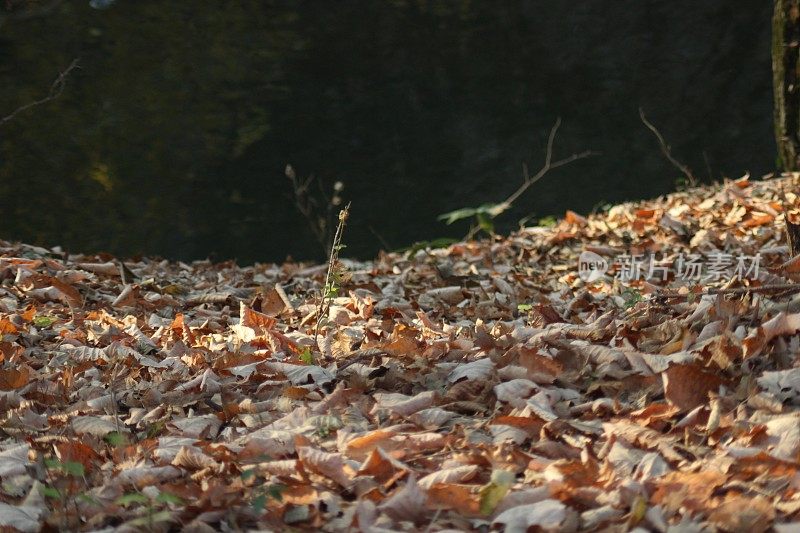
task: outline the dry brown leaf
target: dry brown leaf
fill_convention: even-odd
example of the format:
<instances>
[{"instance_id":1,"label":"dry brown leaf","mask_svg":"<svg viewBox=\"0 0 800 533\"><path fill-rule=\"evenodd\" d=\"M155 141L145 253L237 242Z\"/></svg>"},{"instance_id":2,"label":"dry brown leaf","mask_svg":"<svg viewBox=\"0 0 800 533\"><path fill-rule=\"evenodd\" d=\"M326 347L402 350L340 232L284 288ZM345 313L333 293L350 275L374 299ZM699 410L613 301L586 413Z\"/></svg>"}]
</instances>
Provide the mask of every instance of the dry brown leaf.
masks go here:
<instances>
[{"instance_id":1,"label":"dry brown leaf","mask_svg":"<svg viewBox=\"0 0 800 533\"><path fill-rule=\"evenodd\" d=\"M662 375L664 390L667 401L683 410L688 411L700 405L706 404L709 400L709 393L715 393L719 391L719 387L726 382L718 374L710 372L695 364L676 364L669 367Z\"/></svg>"},{"instance_id":2,"label":"dry brown leaf","mask_svg":"<svg viewBox=\"0 0 800 533\"><path fill-rule=\"evenodd\" d=\"M404 486L396 491L379 505L378 509L397 521L404 521L415 522L420 521L427 515L426 502L426 495L419 487L413 475L412 475L404 485Z\"/></svg>"},{"instance_id":3,"label":"dry brown leaf","mask_svg":"<svg viewBox=\"0 0 800 533\"><path fill-rule=\"evenodd\" d=\"M219 466L217 462L197 448L193 446L182 446L172 461L172 465L186 468L190 470L198 470L206 468L216 468Z\"/></svg>"},{"instance_id":4,"label":"dry brown leaf","mask_svg":"<svg viewBox=\"0 0 800 533\"><path fill-rule=\"evenodd\" d=\"M800 313L788 314L781 312L771 319L765 322L746 338L742 342L744 349L744 357L746 358L754 356L758 353L772 340L778 336L787 335L791 335L800 330Z\"/></svg>"},{"instance_id":5,"label":"dry brown leaf","mask_svg":"<svg viewBox=\"0 0 800 533\"><path fill-rule=\"evenodd\" d=\"M670 509L676 510L681 507L691 510L699 510L704 508L714 491L728 480L728 476L716 471L705 470L700 472L672 472L662 477L656 481L656 488L652 498L653 502L658 503Z\"/></svg>"},{"instance_id":6,"label":"dry brown leaf","mask_svg":"<svg viewBox=\"0 0 800 533\"><path fill-rule=\"evenodd\" d=\"M395 447L391 439L398 433L391 429L379 429L355 437L346 442L344 449L344 454L354 459L362 460L374 450L379 447L389 451Z\"/></svg>"},{"instance_id":7,"label":"dry brown leaf","mask_svg":"<svg viewBox=\"0 0 800 533\"><path fill-rule=\"evenodd\" d=\"M714 509L709 516L709 521L724 531L736 532L741 531L760 533L767 531L775 518L775 510L773 506L766 498L759 496L752 498L734 496L726 499L726 501Z\"/></svg>"},{"instance_id":8,"label":"dry brown leaf","mask_svg":"<svg viewBox=\"0 0 800 533\"><path fill-rule=\"evenodd\" d=\"M566 531L570 529L565 523L569 518L568 508L558 500L546 499L535 503L522 505L508 509L499 514L492 522L492 526L503 526L505 532L524 532L533 527L537 527L547 531Z\"/></svg>"},{"instance_id":9,"label":"dry brown leaf","mask_svg":"<svg viewBox=\"0 0 800 533\"><path fill-rule=\"evenodd\" d=\"M427 489L427 504L430 509L447 509L455 511L462 515L469 517L474 517L481 516L480 507L480 496L475 486L454 484L450 483L437 483Z\"/></svg>"},{"instance_id":10,"label":"dry brown leaf","mask_svg":"<svg viewBox=\"0 0 800 533\"><path fill-rule=\"evenodd\" d=\"M17 369L11 368L6 368L0 369L0 390L7 391L19 389L27 385L30 378L30 372L28 368L23 366Z\"/></svg>"},{"instance_id":11,"label":"dry brown leaf","mask_svg":"<svg viewBox=\"0 0 800 533\"><path fill-rule=\"evenodd\" d=\"M355 468L347 462L342 454L325 452L309 447L299 447L297 450L298 456L305 470L312 471L329 478L344 487L351 487L357 467Z\"/></svg>"},{"instance_id":12,"label":"dry brown leaf","mask_svg":"<svg viewBox=\"0 0 800 533\"><path fill-rule=\"evenodd\" d=\"M419 480L418 484L422 489L427 489L438 483L462 483L471 479L478 471L477 465L463 465L439 470L425 476Z\"/></svg>"}]
</instances>

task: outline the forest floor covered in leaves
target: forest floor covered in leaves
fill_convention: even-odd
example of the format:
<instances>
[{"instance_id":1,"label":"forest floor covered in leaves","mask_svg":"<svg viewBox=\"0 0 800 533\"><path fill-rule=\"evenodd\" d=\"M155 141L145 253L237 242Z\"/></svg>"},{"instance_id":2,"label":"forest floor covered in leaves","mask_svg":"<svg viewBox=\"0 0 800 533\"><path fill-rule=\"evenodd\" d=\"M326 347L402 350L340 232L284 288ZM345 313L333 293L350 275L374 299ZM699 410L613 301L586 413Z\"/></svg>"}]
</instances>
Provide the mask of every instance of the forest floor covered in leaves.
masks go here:
<instances>
[{"instance_id":1,"label":"forest floor covered in leaves","mask_svg":"<svg viewBox=\"0 0 800 533\"><path fill-rule=\"evenodd\" d=\"M586 218L570 212L552 228L528 228L504 237L406 254L385 254L371 262L342 261L348 271L320 329L316 317L327 265L182 264L147 258L120 263L110 256L79 256L0 240L0 527L19 530L172 530L503 531L797 531L800 526L800 298L793 284L800 271L784 240L784 215L800 205L792 178L752 181L745 179L620 206ZM586 283L578 274L581 252L608 262L608 273ZM702 264L697 278L687 275L688 264Z\"/></svg>"}]
</instances>

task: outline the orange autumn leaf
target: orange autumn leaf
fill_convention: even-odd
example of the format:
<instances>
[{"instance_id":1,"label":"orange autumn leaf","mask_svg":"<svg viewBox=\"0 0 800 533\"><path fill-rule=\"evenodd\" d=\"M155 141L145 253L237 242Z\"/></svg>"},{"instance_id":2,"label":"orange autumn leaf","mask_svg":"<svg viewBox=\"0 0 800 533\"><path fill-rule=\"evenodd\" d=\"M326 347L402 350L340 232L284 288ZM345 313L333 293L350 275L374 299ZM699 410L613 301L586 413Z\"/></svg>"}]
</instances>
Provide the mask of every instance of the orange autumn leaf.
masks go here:
<instances>
[{"instance_id":1,"label":"orange autumn leaf","mask_svg":"<svg viewBox=\"0 0 800 533\"><path fill-rule=\"evenodd\" d=\"M30 373L27 367L22 367L19 369L0 369L0 390L8 391L23 388L29 381Z\"/></svg>"},{"instance_id":2,"label":"orange autumn leaf","mask_svg":"<svg viewBox=\"0 0 800 533\"><path fill-rule=\"evenodd\" d=\"M774 219L774 216L765 213L752 213L749 219L748 219L741 223L743 227L750 228L764 225L773 223Z\"/></svg>"},{"instance_id":3,"label":"orange autumn leaf","mask_svg":"<svg viewBox=\"0 0 800 533\"><path fill-rule=\"evenodd\" d=\"M35 306L31 305L31 306L27 307L24 311L20 313L20 318L21 316L27 323L33 320L36 314L37 310Z\"/></svg>"},{"instance_id":4,"label":"orange autumn leaf","mask_svg":"<svg viewBox=\"0 0 800 533\"><path fill-rule=\"evenodd\" d=\"M7 319L0 319L0 335L5 334L15 334L18 332L18 328L11 322Z\"/></svg>"},{"instance_id":5,"label":"orange autumn leaf","mask_svg":"<svg viewBox=\"0 0 800 533\"><path fill-rule=\"evenodd\" d=\"M240 314L241 324L256 330L266 331L272 329L277 323L276 319L255 311L244 304L244 302L241 302L240 307Z\"/></svg>"},{"instance_id":6,"label":"orange autumn leaf","mask_svg":"<svg viewBox=\"0 0 800 533\"><path fill-rule=\"evenodd\" d=\"M427 504L430 509L449 509L468 516L481 516L480 507L480 495L477 491L475 485L468 485L448 483L436 483L431 486L427 492L428 497Z\"/></svg>"},{"instance_id":7,"label":"orange autumn leaf","mask_svg":"<svg viewBox=\"0 0 800 533\"><path fill-rule=\"evenodd\" d=\"M284 388L281 394L285 397L290 399L299 400L305 398L309 394L310 390L302 387L292 386Z\"/></svg>"},{"instance_id":8,"label":"orange autumn leaf","mask_svg":"<svg viewBox=\"0 0 800 533\"><path fill-rule=\"evenodd\" d=\"M81 442L70 440L63 442L59 442L54 445L57 458L63 463L68 462L76 462L82 464L87 473L93 468L93 463L99 459L98 453L91 447Z\"/></svg>"},{"instance_id":9,"label":"orange autumn leaf","mask_svg":"<svg viewBox=\"0 0 800 533\"><path fill-rule=\"evenodd\" d=\"M685 507L691 510L702 509L716 489L727 481L728 476L718 471L706 470L699 472L670 472L658 480L655 491L652 497L653 502L674 508Z\"/></svg>"},{"instance_id":10,"label":"orange autumn leaf","mask_svg":"<svg viewBox=\"0 0 800 533\"><path fill-rule=\"evenodd\" d=\"M54 277L50 277L49 280L50 284L61 292L65 297L70 306L77 308L82 306L82 299L78 290L72 286Z\"/></svg>"},{"instance_id":11,"label":"orange autumn leaf","mask_svg":"<svg viewBox=\"0 0 800 533\"><path fill-rule=\"evenodd\" d=\"M725 381L716 373L708 371L695 364L672 364L666 371L662 373L662 377L666 398L669 403L683 410L689 410L709 402L709 393L718 392L719 388Z\"/></svg>"},{"instance_id":12,"label":"orange autumn leaf","mask_svg":"<svg viewBox=\"0 0 800 533\"><path fill-rule=\"evenodd\" d=\"M370 476L378 482L385 488L388 488L407 475L410 469L404 464L392 457L380 448L376 448L371 451L363 462L357 473L360 476Z\"/></svg>"},{"instance_id":13,"label":"orange autumn leaf","mask_svg":"<svg viewBox=\"0 0 800 533\"><path fill-rule=\"evenodd\" d=\"M567 210L564 219L567 223L572 224L584 225L588 222L586 218L571 210Z\"/></svg>"},{"instance_id":14,"label":"orange autumn leaf","mask_svg":"<svg viewBox=\"0 0 800 533\"><path fill-rule=\"evenodd\" d=\"M354 438L347 442L345 446L345 454L350 457L361 459L365 457L378 446L382 447L384 450L389 451L393 448L391 440L396 434L396 432L388 429L379 429Z\"/></svg>"},{"instance_id":15,"label":"orange autumn leaf","mask_svg":"<svg viewBox=\"0 0 800 533\"><path fill-rule=\"evenodd\" d=\"M770 525L775 518L776 510L771 501L761 495L751 498L735 495L726 499L724 503L715 508L709 516L709 520L725 531L744 531L756 533L762 533L770 529Z\"/></svg>"}]
</instances>

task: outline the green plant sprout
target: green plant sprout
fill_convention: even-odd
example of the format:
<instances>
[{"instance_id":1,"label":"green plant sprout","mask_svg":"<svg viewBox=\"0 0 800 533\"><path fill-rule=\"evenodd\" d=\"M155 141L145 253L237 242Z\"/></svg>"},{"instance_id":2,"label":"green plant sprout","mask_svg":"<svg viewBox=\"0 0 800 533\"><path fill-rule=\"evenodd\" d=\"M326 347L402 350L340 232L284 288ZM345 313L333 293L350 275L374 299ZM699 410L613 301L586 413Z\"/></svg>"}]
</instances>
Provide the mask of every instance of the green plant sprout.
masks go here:
<instances>
[{"instance_id":1,"label":"green plant sprout","mask_svg":"<svg viewBox=\"0 0 800 533\"><path fill-rule=\"evenodd\" d=\"M144 515L129 522L126 524L136 527L143 527L149 530L153 530L156 523L169 521L173 518L170 510L166 508L169 505L183 505L183 500L176 495L166 492L161 491L153 498L141 492L134 492L126 493L115 501L116 504L123 507L132 507L136 506L146 510Z\"/></svg>"},{"instance_id":2,"label":"green plant sprout","mask_svg":"<svg viewBox=\"0 0 800 533\"><path fill-rule=\"evenodd\" d=\"M308 365L314 365L315 361L313 354L308 346L305 346L299 356L302 363Z\"/></svg>"},{"instance_id":3,"label":"green plant sprout","mask_svg":"<svg viewBox=\"0 0 800 533\"><path fill-rule=\"evenodd\" d=\"M552 162L552 156L554 139L562 121L559 117L551 130L548 139L545 156L545 162L539 171L531 177L528 172L527 165L523 164L523 182L515 191L504 200L498 203L487 203L477 207L467 207L439 215L437 218L449 225L461 220L473 219L472 225L466 238L472 238L476 233L483 231L490 235L494 235L494 219L511 208L515 200L551 170L568 164L577 160L599 154L590 150L579 153L575 153L568 157Z\"/></svg>"},{"instance_id":4,"label":"green plant sprout","mask_svg":"<svg viewBox=\"0 0 800 533\"><path fill-rule=\"evenodd\" d=\"M269 484L259 483L254 490L254 495L250 503L252 508L257 514L261 514L265 508L268 501L271 498L279 502L282 502L282 495L286 490L288 486L281 484ZM239 475L243 482L255 477L257 473L256 468L245 470Z\"/></svg>"}]
</instances>

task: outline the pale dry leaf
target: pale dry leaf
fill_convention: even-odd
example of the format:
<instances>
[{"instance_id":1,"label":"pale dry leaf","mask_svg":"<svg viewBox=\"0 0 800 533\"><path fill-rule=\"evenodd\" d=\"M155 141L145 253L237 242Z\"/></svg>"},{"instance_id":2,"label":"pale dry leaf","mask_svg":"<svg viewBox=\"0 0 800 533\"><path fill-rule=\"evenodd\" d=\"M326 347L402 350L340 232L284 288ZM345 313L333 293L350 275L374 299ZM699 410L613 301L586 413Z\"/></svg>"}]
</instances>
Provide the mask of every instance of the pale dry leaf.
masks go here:
<instances>
[{"instance_id":1,"label":"pale dry leaf","mask_svg":"<svg viewBox=\"0 0 800 533\"><path fill-rule=\"evenodd\" d=\"M773 318L765 322L743 340L744 354L745 358L752 357L758 353L772 340L776 337L784 335L794 335L800 328L800 313L788 314L780 312Z\"/></svg>"},{"instance_id":2,"label":"pale dry leaf","mask_svg":"<svg viewBox=\"0 0 800 533\"><path fill-rule=\"evenodd\" d=\"M495 367L491 360L487 358L479 359L472 362L459 365L448 375L448 382L455 383L463 379L472 380L485 380L490 378L494 371Z\"/></svg>"},{"instance_id":3,"label":"pale dry leaf","mask_svg":"<svg viewBox=\"0 0 800 533\"><path fill-rule=\"evenodd\" d=\"M78 434L87 434L102 437L112 432L117 431L117 427L124 432L124 424L121 422L116 425L111 417L85 416L79 416L74 418L71 424L74 431Z\"/></svg>"},{"instance_id":4,"label":"pale dry leaf","mask_svg":"<svg viewBox=\"0 0 800 533\"><path fill-rule=\"evenodd\" d=\"M119 483L125 485L131 485L140 489L144 487L173 480L181 477L182 473L180 469L173 466L139 466L122 470L116 475L115 480Z\"/></svg>"},{"instance_id":5,"label":"pale dry leaf","mask_svg":"<svg viewBox=\"0 0 800 533\"><path fill-rule=\"evenodd\" d=\"M442 469L427 475L421 478L418 483L419 487L424 489L428 489L433 485L437 483L462 483L471 479L479 470L477 465L465 465Z\"/></svg>"},{"instance_id":6,"label":"pale dry leaf","mask_svg":"<svg viewBox=\"0 0 800 533\"><path fill-rule=\"evenodd\" d=\"M343 455L338 453L330 453L309 447L297 447L298 457L303 464L305 469L315 472L331 479L346 488L351 486L358 466L349 464Z\"/></svg>"},{"instance_id":7,"label":"pale dry leaf","mask_svg":"<svg viewBox=\"0 0 800 533\"><path fill-rule=\"evenodd\" d=\"M429 408L418 411L409 416L409 420L422 427L425 429L439 429L443 427L456 417L455 413L436 407Z\"/></svg>"},{"instance_id":8,"label":"pale dry leaf","mask_svg":"<svg viewBox=\"0 0 800 533\"><path fill-rule=\"evenodd\" d=\"M768 450L770 455L778 459L793 462L800 460L800 418L795 415L788 415L774 418L765 423L766 432L770 439Z\"/></svg>"},{"instance_id":9,"label":"pale dry leaf","mask_svg":"<svg viewBox=\"0 0 800 533\"><path fill-rule=\"evenodd\" d=\"M530 528L535 527L554 531L559 530L563 531L562 526L567 518L567 507L558 500L546 499L535 503L522 505L508 509L499 514L492 522L492 526L502 526L505 533L526 533Z\"/></svg>"},{"instance_id":10,"label":"pale dry leaf","mask_svg":"<svg viewBox=\"0 0 800 533\"><path fill-rule=\"evenodd\" d=\"M26 443L24 444L13 444L8 448L0 452L0 477L4 478L26 473L26 467L29 463L29 459L28 455L30 450L30 445Z\"/></svg>"},{"instance_id":11,"label":"pale dry leaf","mask_svg":"<svg viewBox=\"0 0 800 533\"><path fill-rule=\"evenodd\" d=\"M0 502L0 526L14 529L26 533L34 533L40 531L42 519L46 511L46 508L42 508L27 506L15 506Z\"/></svg>"},{"instance_id":12,"label":"pale dry leaf","mask_svg":"<svg viewBox=\"0 0 800 533\"><path fill-rule=\"evenodd\" d=\"M190 470L198 470L206 468L216 468L220 465L213 459L194 446L182 446L177 453L171 462L172 465L186 468Z\"/></svg>"},{"instance_id":13,"label":"pale dry leaf","mask_svg":"<svg viewBox=\"0 0 800 533\"><path fill-rule=\"evenodd\" d=\"M540 386L528 379L514 379L499 384L494 387L495 394L498 400L506 402L514 402L528 398L534 392L540 389Z\"/></svg>"},{"instance_id":14,"label":"pale dry leaf","mask_svg":"<svg viewBox=\"0 0 800 533\"><path fill-rule=\"evenodd\" d=\"M420 520L427 514L425 493L421 489L412 474L403 486L378 505L378 510L384 513L396 521L406 521L415 522Z\"/></svg>"},{"instance_id":15,"label":"pale dry leaf","mask_svg":"<svg viewBox=\"0 0 800 533\"><path fill-rule=\"evenodd\" d=\"M373 396L376 401L376 408L386 409L400 416L408 416L432 406L436 398L436 391L424 391L412 397L398 393L375 393Z\"/></svg>"},{"instance_id":16,"label":"pale dry leaf","mask_svg":"<svg viewBox=\"0 0 800 533\"><path fill-rule=\"evenodd\" d=\"M756 496L752 498L740 496L730 498L714 509L708 517L709 521L725 531L743 531L761 533L767 531L775 518L775 510L771 502L762 496Z\"/></svg>"}]
</instances>

